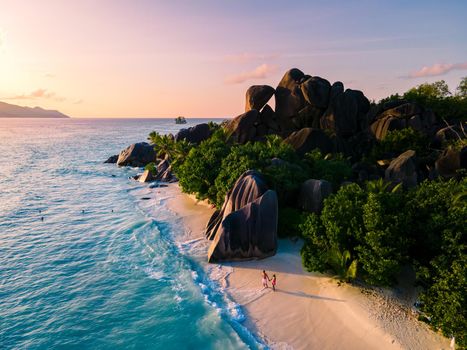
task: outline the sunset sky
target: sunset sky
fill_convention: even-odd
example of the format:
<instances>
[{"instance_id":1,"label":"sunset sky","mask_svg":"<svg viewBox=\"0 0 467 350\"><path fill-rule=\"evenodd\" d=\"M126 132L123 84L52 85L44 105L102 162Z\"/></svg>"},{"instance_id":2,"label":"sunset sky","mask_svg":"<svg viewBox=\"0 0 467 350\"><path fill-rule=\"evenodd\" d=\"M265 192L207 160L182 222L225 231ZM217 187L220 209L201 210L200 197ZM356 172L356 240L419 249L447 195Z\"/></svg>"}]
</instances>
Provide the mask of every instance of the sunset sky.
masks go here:
<instances>
[{"instance_id":1,"label":"sunset sky","mask_svg":"<svg viewBox=\"0 0 467 350\"><path fill-rule=\"evenodd\" d=\"M331 81L342 80L346 87L362 90L370 99L377 99L427 81L446 80L453 91L462 76L467 76L467 1L311 1L201 0L171 1L115 0L72 1L54 0L0 0L0 100L8 103L56 109L74 117L169 117L181 115L189 117L213 117L236 116L244 110L244 91L252 84L267 84L275 86L288 68L296 67L311 75L319 75Z\"/></svg>"}]
</instances>

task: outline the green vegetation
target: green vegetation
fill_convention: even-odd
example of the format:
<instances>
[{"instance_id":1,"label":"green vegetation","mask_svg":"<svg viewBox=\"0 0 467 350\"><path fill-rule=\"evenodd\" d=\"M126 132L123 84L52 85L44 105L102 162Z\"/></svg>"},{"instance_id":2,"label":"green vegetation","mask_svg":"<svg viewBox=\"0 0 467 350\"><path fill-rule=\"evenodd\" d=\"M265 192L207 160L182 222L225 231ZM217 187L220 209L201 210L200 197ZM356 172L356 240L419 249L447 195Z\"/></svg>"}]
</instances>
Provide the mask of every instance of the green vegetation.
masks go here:
<instances>
[{"instance_id":1,"label":"green vegetation","mask_svg":"<svg viewBox=\"0 0 467 350\"><path fill-rule=\"evenodd\" d=\"M318 149L316 149L304 155L304 161L309 167L309 172L312 178L327 180L333 184L333 188L337 189L343 181L349 180L352 175L352 169L349 161L345 159L341 154L328 155L324 156Z\"/></svg>"},{"instance_id":2,"label":"green vegetation","mask_svg":"<svg viewBox=\"0 0 467 350\"><path fill-rule=\"evenodd\" d=\"M372 161L391 158L395 157L408 150L414 150L418 156L426 156L429 152L429 140L426 136L411 128L404 128L406 129L389 131L383 140L379 140L372 149L368 158Z\"/></svg>"},{"instance_id":3,"label":"green vegetation","mask_svg":"<svg viewBox=\"0 0 467 350\"><path fill-rule=\"evenodd\" d=\"M421 296L424 311L430 316L432 326L439 328L447 335L456 334L459 344L466 344L465 334L467 305L465 292L467 288L466 260L467 188L467 178L459 182L452 179L448 181L424 181L418 187L406 192L397 187L391 190L382 180L369 182L364 189L356 184L345 186L325 200L323 211L320 215L308 214L300 227L301 233L305 240L302 250L302 262L308 270L321 272L332 271L346 281L357 277L371 285L392 285L395 277L404 264L411 263L416 269L418 280L425 289Z\"/></svg>"},{"instance_id":4,"label":"green vegetation","mask_svg":"<svg viewBox=\"0 0 467 350\"><path fill-rule=\"evenodd\" d=\"M152 162L150 163L145 166L145 170L149 170L153 175L157 175L156 163Z\"/></svg>"},{"instance_id":5,"label":"green vegetation","mask_svg":"<svg viewBox=\"0 0 467 350\"><path fill-rule=\"evenodd\" d=\"M230 148L226 134L221 128L210 138L200 143L199 147L194 147L190 150L182 163L173 168L178 178L183 191L187 193L194 193L198 199L208 199L212 202L215 202L217 195L217 191L214 185L215 180L219 173L223 159L229 154Z\"/></svg>"},{"instance_id":6,"label":"green vegetation","mask_svg":"<svg viewBox=\"0 0 467 350\"><path fill-rule=\"evenodd\" d=\"M426 108L430 108L436 114L438 118L446 118L463 120L467 120L467 77L463 77L454 94L451 93L448 86L444 80L439 81L432 83L425 83L406 91L403 95L396 94L381 100L382 103L394 100L403 99L411 102L415 102Z\"/></svg>"},{"instance_id":7,"label":"green vegetation","mask_svg":"<svg viewBox=\"0 0 467 350\"><path fill-rule=\"evenodd\" d=\"M444 182L439 181L425 182L408 194L411 198L407 205L407 214L412 217L411 231L416 244L412 246L412 254L417 270L418 279L425 289L421 296L423 303L423 309L431 318L431 324L435 327L441 329L445 335L456 334L457 341L460 346L467 346L467 336L465 332L467 328L467 298L466 294L467 286L467 239L466 235L467 219L467 177L459 182L452 180Z\"/></svg>"},{"instance_id":8,"label":"green vegetation","mask_svg":"<svg viewBox=\"0 0 467 350\"><path fill-rule=\"evenodd\" d=\"M271 159L275 158L292 160L296 160L297 157L292 147L284 143L280 137L276 136L269 136L265 142L257 142L253 143L249 142L243 145L235 145L231 147L230 152L222 161L219 173L214 183L217 193L214 203L219 207L222 203L225 196L232 187L241 174L250 169L254 169L265 174L271 188L278 190L278 196L281 196L281 192L286 192L294 187L298 188L300 181L304 179L299 177L298 181L292 181L292 184L287 183L287 179L293 178L293 171L290 171L290 163L285 163L280 166L276 166L271 172ZM280 191L284 187L284 191Z\"/></svg>"},{"instance_id":9,"label":"green vegetation","mask_svg":"<svg viewBox=\"0 0 467 350\"><path fill-rule=\"evenodd\" d=\"M171 163L173 167L175 167L184 160L190 150L194 145L184 140L176 142L175 141L172 135L162 135L154 131L149 134L148 140L153 144L159 158L163 158L166 157Z\"/></svg>"},{"instance_id":10,"label":"green vegetation","mask_svg":"<svg viewBox=\"0 0 467 350\"><path fill-rule=\"evenodd\" d=\"M299 232L300 226L303 222L305 220L306 214L299 210L291 207L285 207L283 208L279 208L278 229L278 233L280 237L293 237L297 236L297 232Z\"/></svg>"},{"instance_id":11,"label":"green vegetation","mask_svg":"<svg viewBox=\"0 0 467 350\"><path fill-rule=\"evenodd\" d=\"M279 233L283 236L300 236L305 240L301 253L303 264L309 271L330 272L345 281L359 280L371 285L392 286L402 266L411 265L416 271L418 283L424 288L421 297L423 311L432 325L448 336L455 335L459 346L467 346L466 332L467 248L466 228L467 224L467 173L460 173L456 180L423 181L418 187L406 191L400 186L395 187L381 180L341 185L346 181L354 181L351 161L338 154L323 155L319 150L313 150L300 158L279 136L268 136L263 142L251 142L241 145L233 142L221 124L209 123L213 135L196 146L185 142L175 142L173 137L151 133L149 139L154 144L159 156L169 159L183 191L194 194L200 199L207 199L219 208L239 176L248 170L255 169L263 175L269 187L277 192L279 201ZM401 95L392 95L380 103L403 98L433 110L438 117L457 123L467 118L467 77L463 79L453 95L444 81L420 85ZM365 164L375 167L376 160L392 158L411 148L426 162L435 162L431 157L436 150L430 149L431 137L409 128L388 132L384 139L369 145L370 149L359 155ZM334 193L325 200L321 214L305 213L297 208L297 197L301 183L310 178L327 180L333 184ZM451 140L440 146L460 149L466 146L465 134L458 139ZM153 163L147 167L153 169Z\"/></svg>"}]
</instances>

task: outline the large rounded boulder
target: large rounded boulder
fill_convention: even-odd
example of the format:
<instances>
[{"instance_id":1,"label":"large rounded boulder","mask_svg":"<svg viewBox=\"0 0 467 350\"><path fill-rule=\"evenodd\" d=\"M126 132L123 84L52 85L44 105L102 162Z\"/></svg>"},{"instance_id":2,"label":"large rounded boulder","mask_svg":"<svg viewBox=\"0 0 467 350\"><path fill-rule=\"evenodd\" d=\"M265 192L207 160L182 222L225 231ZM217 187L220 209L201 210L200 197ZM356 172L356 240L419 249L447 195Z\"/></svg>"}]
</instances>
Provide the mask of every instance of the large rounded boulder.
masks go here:
<instances>
[{"instance_id":1,"label":"large rounded boulder","mask_svg":"<svg viewBox=\"0 0 467 350\"><path fill-rule=\"evenodd\" d=\"M418 179L416 166L415 151L409 150L399 155L396 159L392 160L385 172L385 179L396 184L402 183L405 188L415 187L418 183Z\"/></svg>"},{"instance_id":2,"label":"large rounded boulder","mask_svg":"<svg viewBox=\"0 0 467 350\"><path fill-rule=\"evenodd\" d=\"M256 126L259 122L259 115L258 111L253 109L238 116L229 122L227 129L229 132L233 141L242 144L251 141L255 138L257 133Z\"/></svg>"},{"instance_id":3,"label":"large rounded boulder","mask_svg":"<svg viewBox=\"0 0 467 350\"><path fill-rule=\"evenodd\" d=\"M467 147L465 147L461 150L449 148L443 151L438 158L435 163L435 167L439 175L446 178L450 178L456 176L458 170L467 167Z\"/></svg>"},{"instance_id":4,"label":"large rounded boulder","mask_svg":"<svg viewBox=\"0 0 467 350\"><path fill-rule=\"evenodd\" d=\"M331 195L332 191L332 186L330 182L323 180L309 179L302 184L300 190L298 202L299 207L303 210L310 212L316 213L320 213L323 207L324 199Z\"/></svg>"},{"instance_id":5,"label":"large rounded boulder","mask_svg":"<svg viewBox=\"0 0 467 350\"><path fill-rule=\"evenodd\" d=\"M243 260L258 258L263 258L274 255L277 250L277 234L278 204L276 192L268 189L262 176L254 170L249 170L240 176L232 189L227 195L221 211L216 211L210 220L206 229L206 237L212 240L208 253L208 262Z\"/></svg>"},{"instance_id":6,"label":"large rounded boulder","mask_svg":"<svg viewBox=\"0 0 467 350\"><path fill-rule=\"evenodd\" d=\"M117 166L129 166L142 167L156 160L156 153L153 146L145 142L137 143L131 145L125 149L121 151L118 157L117 162Z\"/></svg>"},{"instance_id":7,"label":"large rounded boulder","mask_svg":"<svg viewBox=\"0 0 467 350\"><path fill-rule=\"evenodd\" d=\"M359 131L366 130L366 115L370 108L370 104L368 100L361 91L348 89L342 92L343 88L342 83L336 82L331 89L329 105L326 111L320 121L321 129L329 129L337 135L343 137L349 137L356 134Z\"/></svg>"},{"instance_id":8,"label":"large rounded boulder","mask_svg":"<svg viewBox=\"0 0 467 350\"><path fill-rule=\"evenodd\" d=\"M189 128L182 129L175 135L174 140L179 141L184 140L191 143L198 144L207 139L211 136L211 131L209 125L206 123L202 123Z\"/></svg>"},{"instance_id":9,"label":"large rounded boulder","mask_svg":"<svg viewBox=\"0 0 467 350\"><path fill-rule=\"evenodd\" d=\"M275 89L270 86L266 85L254 85L249 88L246 93L246 97L245 112L254 109L258 111L262 109L271 98L274 95Z\"/></svg>"},{"instance_id":10,"label":"large rounded boulder","mask_svg":"<svg viewBox=\"0 0 467 350\"><path fill-rule=\"evenodd\" d=\"M267 130L267 134L276 133L280 130L279 124L277 119L276 114L272 108L267 104L264 107L261 111L259 115L259 127L263 127Z\"/></svg>"},{"instance_id":11,"label":"large rounded boulder","mask_svg":"<svg viewBox=\"0 0 467 350\"><path fill-rule=\"evenodd\" d=\"M426 134L429 133L436 122L436 118L434 114L431 110L425 110L420 106L418 104L405 102L401 104L396 103L405 101L395 101L391 104L387 102L383 107L383 110L376 118L372 123L370 127L370 131L377 140L383 140L389 131L398 130L409 127L415 130ZM393 107L388 109L384 109L386 107Z\"/></svg>"},{"instance_id":12,"label":"large rounded boulder","mask_svg":"<svg viewBox=\"0 0 467 350\"><path fill-rule=\"evenodd\" d=\"M305 100L300 85L306 78L305 74L298 69L294 68L286 72L276 89L275 97L276 103L276 112L282 128L284 131L293 128L293 125L289 119L298 114L298 113L305 105Z\"/></svg>"},{"instance_id":13,"label":"large rounded boulder","mask_svg":"<svg viewBox=\"0 0 467 350\"><path fill-rule=\"evenodd\" d=\"M323 130L310 128L304 128L300 130L295 132L294 132L287 137L283 142L290 144L295 150L298 154L302 156L306 153L315 149L319 149L323 153L327 154L333 151L333 142L327 134Z\"/></svg>"},{"instance_id":14,"label":"large rounded boulder","mask_svg":"<svg viewBox=\"0 0 467 350\"><path fill-rule=\"evenodd\" d=\"M301 90L306 102L315 107L325 109L327 108L329 101L329 97L331 88L331 84L327 80L320 77L314 76L316 77L311 77L304 81L301 85Z\"/></svg>"}]
</instances>

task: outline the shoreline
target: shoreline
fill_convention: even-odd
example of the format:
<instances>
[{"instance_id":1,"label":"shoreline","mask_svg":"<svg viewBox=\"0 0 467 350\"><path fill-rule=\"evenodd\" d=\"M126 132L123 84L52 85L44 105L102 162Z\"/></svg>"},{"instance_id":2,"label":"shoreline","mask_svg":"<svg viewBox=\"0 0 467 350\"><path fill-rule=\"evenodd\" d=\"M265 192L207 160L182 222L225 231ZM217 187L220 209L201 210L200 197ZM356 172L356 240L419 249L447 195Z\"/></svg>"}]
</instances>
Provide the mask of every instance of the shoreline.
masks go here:
<instances>
[{"instance_id":1,"label":"shoreline","mask_svg":"<svg viewBox=\"0 0 467 350\"><path fill-rule=\"evenodd\" d=\"M394 298L373 290L368 290L344 283L339 286L335 280L328 276L304 271L301 262L300 252L301 240L293 242L289 239L280 239L277 255L266 259L207 265L218 267L216 275L210 277L218 281L231 299L240 306L245 316L244 326L258 336L272 349L335 349L339 348L358 349L449 349L449 340L441 335L430 330L428 326L416 320L409 310L394 301ZM214 211L209 204L182 193L177 183L159 189L167 196L166 204L169 210L181 219L185 230L181 239L186 242L204 240L204 227ZM274 293L271 288L263 289L261 285L261 272L264 268L271 277L274 272L277 276L277 289Z\"/></svg>"}]
</instances>

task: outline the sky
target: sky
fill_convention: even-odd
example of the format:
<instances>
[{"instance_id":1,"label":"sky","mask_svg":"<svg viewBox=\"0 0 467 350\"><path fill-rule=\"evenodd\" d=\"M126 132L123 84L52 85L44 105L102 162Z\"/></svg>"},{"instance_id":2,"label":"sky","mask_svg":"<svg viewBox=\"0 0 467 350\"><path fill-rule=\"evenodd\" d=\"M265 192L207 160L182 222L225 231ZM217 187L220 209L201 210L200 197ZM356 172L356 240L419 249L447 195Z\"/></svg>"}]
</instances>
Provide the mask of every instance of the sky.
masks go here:
<instances>
[{"instance_id":1,"label":"sky","mask_svg":"<svg viewBox=\"0 0 467 350\"><path fill-rule=\"evenodd\" d=\"M296 67L310 75L343 82L346 88L362 90L368 98L375 100L423 83L444 79L453 91L461 78L467 75L467 1L376 1L355 1L195 0L79 0L0 0L0 101L26 106L39 106L60 111L73 117L231 117L243 113L246 88L252 85L267 84L276 87L286 70Z\"/></svg>"}]
</instances>

